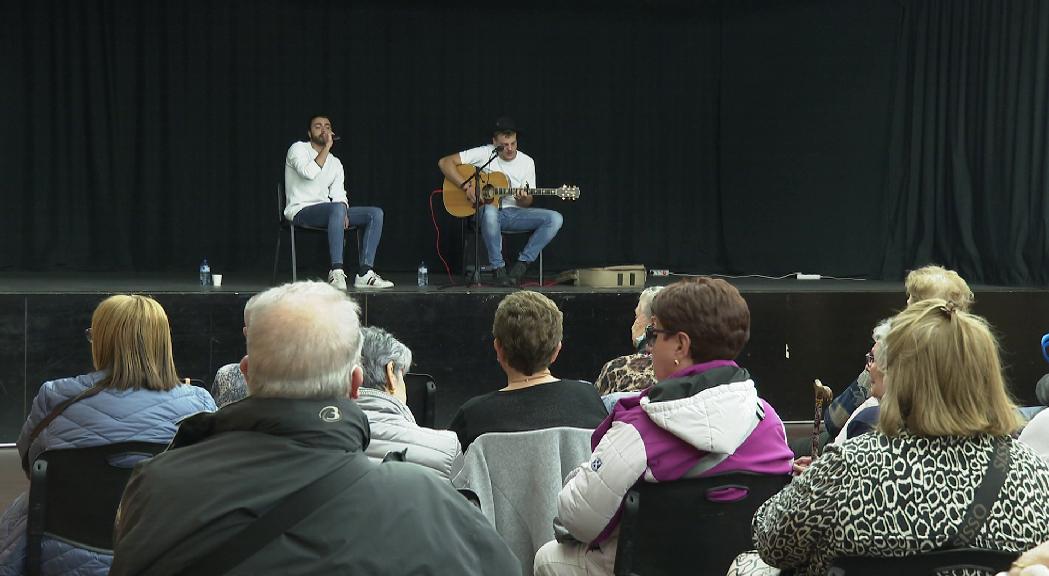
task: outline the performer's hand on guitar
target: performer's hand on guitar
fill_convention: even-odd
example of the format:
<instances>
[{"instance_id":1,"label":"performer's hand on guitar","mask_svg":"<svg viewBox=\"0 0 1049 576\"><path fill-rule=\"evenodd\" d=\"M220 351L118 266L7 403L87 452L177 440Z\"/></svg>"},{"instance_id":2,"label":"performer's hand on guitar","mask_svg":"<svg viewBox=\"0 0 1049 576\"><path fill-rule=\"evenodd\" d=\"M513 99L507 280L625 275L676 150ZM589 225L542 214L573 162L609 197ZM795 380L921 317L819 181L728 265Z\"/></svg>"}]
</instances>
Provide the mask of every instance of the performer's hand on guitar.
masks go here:
<instances>
[{"instance_id":1,"label":"performer's hand on guitar","mask_svg":"<svg viewBox=\"0 0 1049 576\"><path fill-rule=\"evenodd\" d=\"M465 191L467 199L472 203L476 203L476 197L475 190L474 179L470 178L459 187Z\"/></svg>"},{"instance_id":2,"label":"performer's hand on guitar","mask_svg":"<svg viewBox=\"0 0 1049 576\"><path fill-rule=\"evenodd\" d=\"M527 189L531 187L526 181L523 189L519 189L514 192L514 197L519 207L529 207L532 203L534 199L531 194L528 193Z\"/></svg>"}]
</instances>

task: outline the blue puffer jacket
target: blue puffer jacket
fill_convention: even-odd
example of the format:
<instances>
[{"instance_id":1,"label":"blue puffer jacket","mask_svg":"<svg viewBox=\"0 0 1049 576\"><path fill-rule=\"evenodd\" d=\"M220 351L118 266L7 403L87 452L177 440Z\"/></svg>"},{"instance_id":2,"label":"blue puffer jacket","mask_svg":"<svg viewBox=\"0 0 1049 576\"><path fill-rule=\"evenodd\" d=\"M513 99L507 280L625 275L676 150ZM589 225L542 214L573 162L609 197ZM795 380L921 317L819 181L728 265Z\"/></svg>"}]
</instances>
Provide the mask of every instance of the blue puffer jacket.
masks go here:
<instances>
[{"instance_id":1,"label":"blue puffer jacket","mask_svg":"<svg viewBox=\"0 0 1049 576\"><path fill-rule=\"evenodd\" d=\"M29 417L23 427L17 443L20 456L28 450L30 463L45 450L95 446L126 441L167 442L174 436L179 420L199 412L216 410L215 405L207 390L183 384L167 392L144 390L107 390L72 404L43 430L29 447L27 438L37 424L59 404L93 386L105 375L104 371L47 382L41 387L34 400ZM42 574L50 575L101 576L108 573L112 556L74 547L62 542L45 538L42 544ZM0 576L19 576L25 571L27 494L22 493L0 517Z\"/></svg>"}]
</instances>

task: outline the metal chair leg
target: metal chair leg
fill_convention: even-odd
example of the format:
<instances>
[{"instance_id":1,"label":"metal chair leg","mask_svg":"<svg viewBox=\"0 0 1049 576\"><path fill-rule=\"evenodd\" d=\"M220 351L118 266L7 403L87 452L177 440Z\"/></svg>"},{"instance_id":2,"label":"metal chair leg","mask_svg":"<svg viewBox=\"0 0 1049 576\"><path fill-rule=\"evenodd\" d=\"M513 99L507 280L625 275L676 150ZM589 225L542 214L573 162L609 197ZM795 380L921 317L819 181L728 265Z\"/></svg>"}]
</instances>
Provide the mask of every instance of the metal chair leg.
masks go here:
<instances>
[{"instance_id":1,"label":"metal chair leg","mask_svg":"<svg viewBox=\"0 0 1049 576\"><path fill-rule=\"evenodd\" d=\"M278 228L278 235L275 252L274 258L273 269L271 280L271 285L276 285L277 274L279 262L279 257L281 245L281 241L282 231Z\"/></svg>"},{"instance_id":2,"label":"metal chair leg","mask_svg":"<svg viewBox=\"0 0 1049 576\"><path fill-rule=\"evenodd\" d=\"M297 282L297 258L296 253L295 230L295 225L288 226L290 230L291 244L291 256L293 279L292 277L293 282Z\"/></svg>"}]
</instances>

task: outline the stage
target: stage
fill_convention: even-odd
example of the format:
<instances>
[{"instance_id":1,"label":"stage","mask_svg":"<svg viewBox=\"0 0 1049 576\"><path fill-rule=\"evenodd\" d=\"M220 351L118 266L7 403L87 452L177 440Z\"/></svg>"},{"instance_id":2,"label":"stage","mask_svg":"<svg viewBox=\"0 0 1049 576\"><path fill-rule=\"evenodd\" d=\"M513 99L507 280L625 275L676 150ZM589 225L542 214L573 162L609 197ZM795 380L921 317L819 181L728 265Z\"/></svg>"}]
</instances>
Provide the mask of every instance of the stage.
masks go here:
<instances>
[{"instance_id":1,"label":"stage","mask_svg":"<svg viewBox=\"0 0 1049 576\"><path fill-rule=\"evenodd\" d=\"M37 388L46 380L83 373L91 370L90 348L83 335L97 302L111 293L130 292L151 294L165 307L171 322L176 365L181 375L208 386L218 368L243 357L242 312L246 299L270 286L270 277L225 275L223 288L201 289L194 274L172 275L21 273L0 276L0 444L15 441ZM787 421L804 421L812 418L812 378L818 378L838 392L862 369L872 326L905 305L902 283L865 281L729 278L743 293L752 311L752 335L738 362L752 373L762 393ZM491 322L495 307L509 288L449 286L447 276L430 271L431 287L416 288L414 274L388 274L398 286L386 291L349 291L362 307L362 323L387 328L414 351L413 372L431 373L437 383L437 424L443 427L466 398L501 387L505 383L492 349ZM628 334L639 289L598 289L558 285L539 287L533 283L524 287L541 290L558 304L565 316L563 350L551 370L560 377L593 381L605 360L629 352ZM988 318L999 334L1012 392L1021 404L1034 404L1034 384L1048 369L1039 352L1039 340L1049 326L1049 290L974 285L976 312ZM649 277L650 284L668 283L676 277Z\"/></svg>"}]
</instances>

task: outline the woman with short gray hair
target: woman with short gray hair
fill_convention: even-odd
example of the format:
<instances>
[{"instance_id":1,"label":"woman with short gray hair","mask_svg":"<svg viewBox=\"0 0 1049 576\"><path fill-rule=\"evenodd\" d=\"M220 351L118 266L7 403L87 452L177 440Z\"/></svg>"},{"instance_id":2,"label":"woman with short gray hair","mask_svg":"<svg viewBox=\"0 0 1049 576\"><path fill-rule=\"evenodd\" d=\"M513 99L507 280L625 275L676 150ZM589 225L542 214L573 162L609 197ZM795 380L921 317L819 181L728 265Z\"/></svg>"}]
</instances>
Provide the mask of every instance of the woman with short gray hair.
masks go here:
<instances>
[{"instance_id":1,"label":"woman with short gray hair","mask_svg":"<svg viewBox=\"0 0 1049 576\"><path fill-rule=\"evenodd\" d=\"M415 463L435 470L449 480L463 467L463 454L455 432L435 430L418 426L413 415L407 406L404 374L408 372L412 363L412 351L387 331L376 327L363 327L361 331L362 339L361 364L364 376L356 402L368 418L371 429L371 440L365 452L372 460L382 460L388 453L404 451L405 461Z\"/></svg>"}]
</instances>

